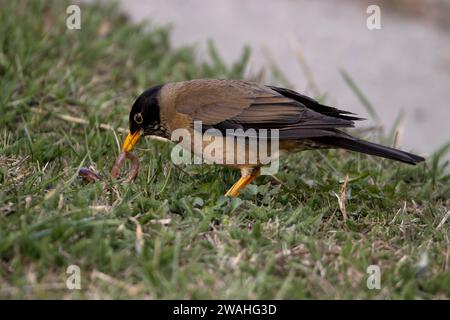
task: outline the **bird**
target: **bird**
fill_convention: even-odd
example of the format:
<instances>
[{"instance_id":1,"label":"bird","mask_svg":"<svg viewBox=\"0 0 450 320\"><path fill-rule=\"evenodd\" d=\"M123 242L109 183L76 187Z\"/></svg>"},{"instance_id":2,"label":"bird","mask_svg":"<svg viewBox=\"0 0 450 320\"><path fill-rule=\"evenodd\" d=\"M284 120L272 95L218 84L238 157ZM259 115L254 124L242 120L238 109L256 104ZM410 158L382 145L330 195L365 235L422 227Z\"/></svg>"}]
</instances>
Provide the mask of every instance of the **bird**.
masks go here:
<instances>
[{"instance_id":1,"label":"bird","mask_svg":"<svg viewBox=\"0 0 450 320\"><path fill-rule=\"evenodd\" d=\"M343 149L386 158L413 165L425 160L423 157L410 153L357 138L343 131L344 129L354 127L356 121L364 120L353 113L319 103L314 99L290 89L241 80L219 79L196 79L157 85L146 90L138 96L131 108L129 116L129 132L122 146L122 153L131 152L141 137L150 135L170 140L172 135L179 130L184 130L191 134L199 133L194 124L200 121L202 134L212 129L218 138L217 132L225 134L221 139L238 139L239 134L231 134L231 138L225 133L255 130L257 139L263 130L276 130L279 152L273 154L278 157L282 155L312 149ZM226 196L235 197L261 173L261 169L264 165L256 154L256 161L250 162L247 154L243 162L237 162L235 154L231 161L223 165L241 170L240 179L227 191ZM238 154L255 152L246 139L242 147L218 149L218 156L225 158L230 151ZM207 144L203 141L191 150L195 154L201 155L205 150ZM183 147L191 147L194 143L188 139Z\"/></svg>"}]
</instances>

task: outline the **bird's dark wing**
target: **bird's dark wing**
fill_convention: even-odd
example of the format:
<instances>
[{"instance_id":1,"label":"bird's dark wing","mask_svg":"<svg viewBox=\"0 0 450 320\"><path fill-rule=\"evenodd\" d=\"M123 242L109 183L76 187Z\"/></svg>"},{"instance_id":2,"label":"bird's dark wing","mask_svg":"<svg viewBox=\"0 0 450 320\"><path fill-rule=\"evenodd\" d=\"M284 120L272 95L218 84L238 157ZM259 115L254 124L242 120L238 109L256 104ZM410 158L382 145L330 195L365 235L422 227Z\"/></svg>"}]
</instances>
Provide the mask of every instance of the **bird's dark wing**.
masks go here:
<instances>
[{"instance_id":1,"label":"bird's dark wing","mask_svg":"<svg viewBox=\"0 0 450 320\"><path fill-rule=\"evenodd\" d=\"M183 83L177 90L175 105L176 111L186 115L194 121L202 121L206 128L216 128L220 130L241 128L245 130L250 129L279 129L280 139L295 139L334 135L333 129L354 126L353 120L349 118L337 117L330 111L328 113L318 112L299 101L268 87L242 81L230 80L194 80ZM330 107L330 109L338 110Z\"/></svg>"},{"instance_id":2,"label":"bird's dark wing","mask_svg":"<svg viewBox=\"0 0 450 320\"><path fill-rule=\"evenodd\" d=\"M192 80L183 83L176 89L177 95L175 103L175 108L177 112L187 115L194 120L200 120L207 125L214 125L227 120L233 120L239 122L252 123L268 123L273 121L281 123L293 123L299 120L300 114L299 109L294 101L281 95L269 89L241 81L223 80Z\"/></svg>"},{"instance_id":3,"label":"bird's dark wing","mask_svg":"<svg viewBox=\"0 0 450 320\"><path fill-rule=\"evenodd\" d=\"M289 89L272 86L268 86L273 90L288 98L292 99L301 103L311 110L320 113L324 115L342 119L355 121L362 120L366 120L366 119L354 116L355 114L351 112L320 104L319 102L309 97Z\"/></svg>"}]
</instances>

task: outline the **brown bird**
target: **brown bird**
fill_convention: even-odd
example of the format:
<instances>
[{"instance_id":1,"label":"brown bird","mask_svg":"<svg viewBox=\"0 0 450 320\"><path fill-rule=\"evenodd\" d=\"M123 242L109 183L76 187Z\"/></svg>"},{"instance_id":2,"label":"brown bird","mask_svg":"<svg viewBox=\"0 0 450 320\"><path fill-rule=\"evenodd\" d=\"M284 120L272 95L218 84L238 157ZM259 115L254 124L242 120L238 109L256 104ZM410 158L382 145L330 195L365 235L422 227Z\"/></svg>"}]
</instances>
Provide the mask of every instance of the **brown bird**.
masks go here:
<instances>
[{"instance_id":1,"label":"brown bird","mask_svg":"<svg viewBox=\"0 0 450 320\"><path fill-rule=\"evenodd\" d=\"M180 144L205 160L240 169L241 177L225 195L237 196L241 190L255 179L264 165L258 152L261 146L253 147L245 135L244 144L232 145L227 149L227 141L242 138L242 131L254 130L251 138L269 142L269 147L275 145L271 137L261 139L261 133L265 130L277 130L279 145L279 152L271 150L271 155L277 157L281 154L317 148L340 148L396 160L413 165L425 159L420 156L366 141L353 137L340 130L344 128L353 127L356 120L362 120L350 112L321 104L313 99L288 89L262 85L240 80L227 80L199 79L155 86L143 92L133 104L129 117L129 133L122 147L123 152L130 152L142 135L155 135L169 140L176 129L183 129L192 135L201 130L205 134L214 130L209 136L222 139L215 152L204 155L210 139L202 140L200 144L195 144L193 140L183 138ZM195 121L201 121L201 129L195 128ZM238 161L238 157L245 154L244 161Z\"/></svg>"}]
</instances>

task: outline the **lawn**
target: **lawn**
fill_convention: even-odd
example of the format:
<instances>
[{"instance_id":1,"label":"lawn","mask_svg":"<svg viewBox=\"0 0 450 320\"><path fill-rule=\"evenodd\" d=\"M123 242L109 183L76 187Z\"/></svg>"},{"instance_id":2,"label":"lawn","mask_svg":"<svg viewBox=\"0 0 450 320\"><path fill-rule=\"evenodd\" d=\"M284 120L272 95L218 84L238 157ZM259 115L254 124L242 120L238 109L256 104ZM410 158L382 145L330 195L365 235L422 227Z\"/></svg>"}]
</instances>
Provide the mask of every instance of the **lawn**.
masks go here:
<instances>
[{"instance_id":1,"label":"lawn","mask_svg":"<svg viewBox=\"0 0 450 320\"><path fill-rule=\"evenodd\" d=\"M129 108L139 93L154 84L202 77L262 79L264 74L248 75L245 71L250 51L243 48L241 60L226 66L210 42L210 55L204 62L198 59L195 47L173 48L170 43L170 28L132 23L112 5L83 5L81 30L68 30L65 23L67 2L61 1L0 1L0 131L0 298L135 298L158 299L187 298L271 299L276 298L337 299L357 298L382 299L448 299L450 294L449 245L450 177L442 158L449 145L429 156L425 164L410 166L344 151L317 151L294 154L282 159L277 179L269 176L260 177L236 199L222 196L240 174L232 170L209 166L175 166L170 160L171 144L145 138L136 149L142 169L136 181L128 186L110 179L109 173L128 125ZM81 166L91 167L103 176L104 181L86 185L76 174ZM81 273L81 290L70 290L66 287L67 267L78 265ZM369 265L380 266L382 288L370 290L367 286ZM365 133L363 137L392 143L392 133L381 136ZM357 96L364 97L346 73L345 78ZM267 84L280 84L281 77L271 76L264 79Z\"/></svg>"}]
</instances>

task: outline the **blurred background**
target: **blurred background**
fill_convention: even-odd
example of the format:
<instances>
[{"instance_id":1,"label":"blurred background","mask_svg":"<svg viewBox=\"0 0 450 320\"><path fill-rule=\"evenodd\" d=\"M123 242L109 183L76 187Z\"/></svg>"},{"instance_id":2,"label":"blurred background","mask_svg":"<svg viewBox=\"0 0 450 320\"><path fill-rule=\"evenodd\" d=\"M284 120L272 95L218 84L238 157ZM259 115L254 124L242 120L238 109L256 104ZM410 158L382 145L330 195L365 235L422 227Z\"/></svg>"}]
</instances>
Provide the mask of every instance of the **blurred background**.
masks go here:
<instances>
[{"instance_id":1,"label":"blurred background","mask_svg":"<svg viewBox=\"0 0 450 320\"><path fill-rule=\"evenodd\" d=\"M395 126L399 131L397 144L403 148L426 154L430 153L450 140L450 129L448 124L450 114L450 0L335 1L325 0L316 1L300 0L219 0L215 1L203 0L124 0L119 2L122 9L135 21L147 20L157 25L171 25L173 46L196 44L201 55L207 56L207 40L212 38L224 60L230 63L238 59L245 45L250 45L252 52L246 74L278 74L284 84L304 93L317 97L326 96L326 102L357 113L369 119L363 126L379 128L381 124L388 133ZM368 30L366 23L368 17L367 6L376 3L381 9L381 30ZM368 100L361 102L351 89L355 83ZM265 77L266 82L272 79Z\"/></svg>"}]
</instances>

